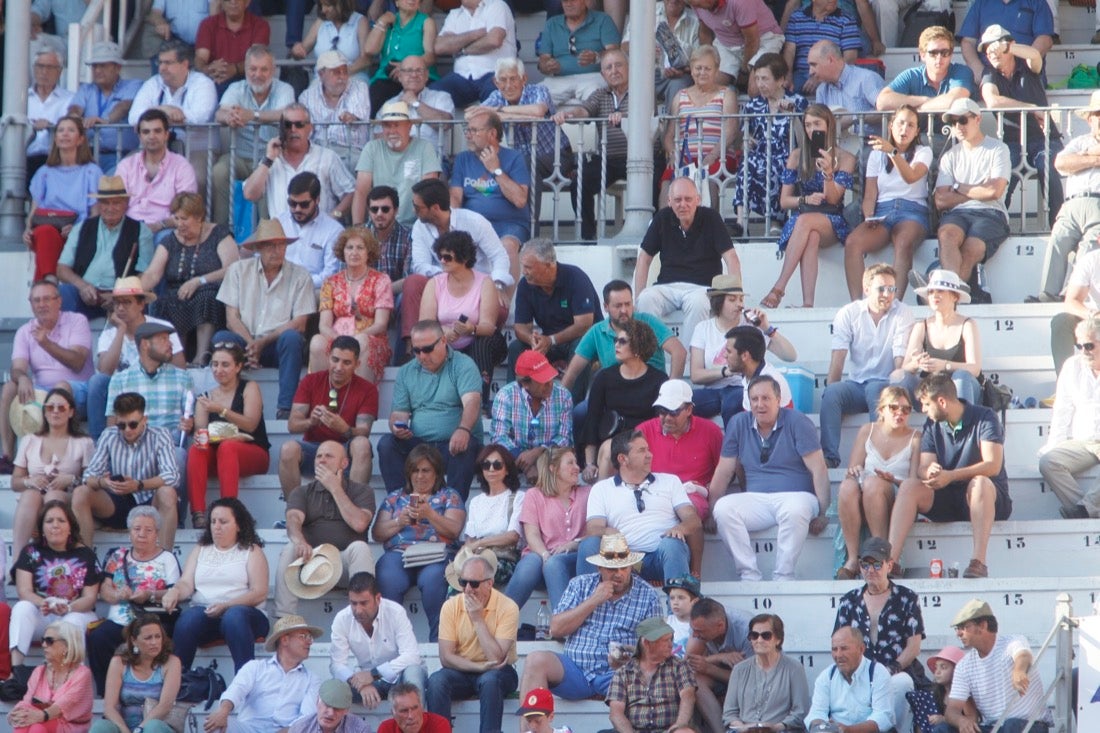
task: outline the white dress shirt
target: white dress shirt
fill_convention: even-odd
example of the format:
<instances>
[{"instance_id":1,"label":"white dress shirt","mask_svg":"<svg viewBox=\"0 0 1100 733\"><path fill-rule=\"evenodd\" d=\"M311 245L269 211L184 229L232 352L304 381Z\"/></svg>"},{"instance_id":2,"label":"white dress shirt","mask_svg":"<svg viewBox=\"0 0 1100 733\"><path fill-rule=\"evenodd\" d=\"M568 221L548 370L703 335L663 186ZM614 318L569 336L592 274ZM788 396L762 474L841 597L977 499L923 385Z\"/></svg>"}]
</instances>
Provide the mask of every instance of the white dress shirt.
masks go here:
<instances>
[{"instance_id":1,"label":"white dress shirt","mask_svg":"<svg viewBox=\"0 0 1100 733\"><path fill-rule=\"evenodd\" d=\"M369 671L376 668L384 681L393 684L405 669L422 663L418 645L411 622L401 604L381 598L372 636L368 634L362 626L354 617L350 606L344 608L337 613L332 622L330 671L335 678L346 681L359 671Z\"/></svg>"},{"instance_id":2,"label":"white dress shirt","mask_svg":"<svg viewBox=\"0 0 1100 733\"><path fill-rule=\"evenodd\" d=\"M326 278L334 274L342 267L333 250L335 241L344 230L340 223L323 210L319 210L317 216L304 225L300 225L295 221L291 212L287 210L277 217L287 237L296 237L297 241L290 244L286 251L286 259L303 267L309 272L315 288L320 288Z\"/></svg>"},{"instance_id":3,"label":"white dress shirt","mask_svg":"<svg viewBox=\"0 0 1100 733\"><path fill-rule=\"evenodd\" d=\"M1067 359L1058 377L1053 414L1048 439L1041 452L1045 452L1068 440L1100 441L1100 376L1093 372L1083 353Z\"/></svg>"},{"instance_id":4,"label":"white dress shirt","mask_svg":"<svg viewBox=\"0 0 1100 733\"><path fill-rule=\"evenodd\" d=\"M833 321L831 349L835 351L842 350L847 351L847 364L848 380L861 384L873 379L888 379L895 366L894 360L905 356L908 340L914 320L910 306L895 300L876 325L870 312L868 300L864 298L846 305L838 311Z\"/></svg>"},{"instance_id":5,"label":"white dress shirt","mask_svg":"<svg viewBox=\"0 0 1100 733\"><path fill-rule=\"evenodd\" d=\"M450 230L466 231L473 239L477 252L474 269L490 275L495 282L507 286L515 284L510 272L509 257L491 223L482 215L466 209L452 207L450 211ZM418 219L412 227L412 270L429 278L443 271L432 249L433 244L441 233L436 226Z\"/></svg>"}]
</instances>

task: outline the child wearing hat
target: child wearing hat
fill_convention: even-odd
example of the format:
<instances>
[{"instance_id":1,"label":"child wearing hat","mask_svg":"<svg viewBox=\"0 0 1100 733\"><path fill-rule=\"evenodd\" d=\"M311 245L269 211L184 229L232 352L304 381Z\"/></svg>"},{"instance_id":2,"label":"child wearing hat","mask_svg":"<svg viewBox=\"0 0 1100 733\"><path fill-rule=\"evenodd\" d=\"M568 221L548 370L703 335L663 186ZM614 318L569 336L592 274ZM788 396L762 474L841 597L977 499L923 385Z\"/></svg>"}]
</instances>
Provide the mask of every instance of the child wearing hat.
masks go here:
<instances>
[{"instance_id":1,"label":"child wearing hat","mask_svg":"<svg viewBox=\"0 0 1100 733\"><path fill-rule=\"evenodd\" d=\"M523 696L521 704L515 714L524 717L524 725L522 729L534 733L573 733L568 726L556 727L552 724L555 716L553 696L549 689L539 687L532 689Z\"/></svg>"},{"instance_id":2,"label":"child wearing hat","mask_svg":"<svg viewBox=\"0 0 1100 733\"><path fill-rule=\"evenodd\" d=\"M950 691L956 665L967 654L964 649L953 646L947 646L928 659L926 663L934 681L933 687L929 690L918 690L905 694L912 710L914 727L917 733L932 733L936 726L947 721L944 716L946 705L946 698ZM977 719L976 709L967 713ZM967 702L968 707L973 706L972 701Z\"/></svg>"},{"instance_id":3,"label":"child wearing hat","mask_svg":"<svg viewBox=\"0 0 1100 733\"><path fill-rule=\"evenodd\" d=\"M686 653L686 645L691 637L690 618L691 609L700 597L700 581L690 574L670 579L662 586L668 596L670 612L666 619L666 623L673 629L673 656L683 659Z\"/></svg>"}]
</instances>

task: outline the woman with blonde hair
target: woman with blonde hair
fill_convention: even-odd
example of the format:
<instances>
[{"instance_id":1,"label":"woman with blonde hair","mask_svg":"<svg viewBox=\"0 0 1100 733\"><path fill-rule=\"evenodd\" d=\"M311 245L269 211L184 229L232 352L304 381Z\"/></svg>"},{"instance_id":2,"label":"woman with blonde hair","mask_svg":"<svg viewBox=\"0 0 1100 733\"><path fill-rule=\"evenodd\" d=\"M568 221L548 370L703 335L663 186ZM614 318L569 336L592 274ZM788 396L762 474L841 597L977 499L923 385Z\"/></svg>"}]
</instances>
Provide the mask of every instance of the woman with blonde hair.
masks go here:
<instances>
[{"instance_id":1,"label":"woman with blonde hair","mask_svg":"<svg viewBox=\"0 0 1100 733\"><path fill-rule=\"evenodd\" d=\"M801 126L795 126L800 145L791 152L781 180L780 206L793 212L783 228L778 242L779 250L785 254L780 274L776 282L760 304L767 308L777 308L785 294L785 289L795 270L801 266L801 281L804 307L813 307L815 298L819 249L846 240L850 229L843 216L845 193L853 186L853 174L857 162L854 156L841 148L838 143L836 118L827 106L815 103L807 106Z\"/></svg>"},{"instance_id":2,"label":"woman with blonde hair","mask_svg":"<svg viewBox=\"0 0 1100 733\"><path fill-rule=\"evenodd\" d=\"M85 657L83 629L64 621L56 621L45 627L42 638L42 651L44 663L32 671L24 698L14 706L6 719L16 733L85 733L90 729L94 694L91 670L83 664Z\"/></svg>"},{"instance_id":3,"label":"woman with blonde hair","mask_svg":"<svg viewBox=\"0 0 1100 733\"><path fill-rule=\"evenodd\" d=\"M580 472L574 451L571 447L554 447L542 453L537 461L539 479L534 489L526 492L519 519L527 545L504 592L521 608L536 587L545 586L552 610L556 606L570 580L576 573L577 549L585 532L587 503L590 487L579 483Z\"/></svg>"}]
</instances>

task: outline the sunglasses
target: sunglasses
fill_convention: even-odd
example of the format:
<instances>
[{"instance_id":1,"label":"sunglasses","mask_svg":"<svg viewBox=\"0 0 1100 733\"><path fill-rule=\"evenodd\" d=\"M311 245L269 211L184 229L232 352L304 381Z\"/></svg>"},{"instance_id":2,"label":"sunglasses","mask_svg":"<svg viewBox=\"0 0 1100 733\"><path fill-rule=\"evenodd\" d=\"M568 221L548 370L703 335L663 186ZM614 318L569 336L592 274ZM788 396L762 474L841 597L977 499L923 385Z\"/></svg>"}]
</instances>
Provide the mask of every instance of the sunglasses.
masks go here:
<instances>
[{"instance_id":1,"label":"sunglasses","mask_svg":"<svg viewBox=\"0 0 1100 733\"><path fill-rule=\"evenodd\" d=\"M629 551L621 551L617 552L603 551L599 553L602 558L606 560L626 560L629 556Z\"/></svg>"},{"instance_id":2,"label":"sunglasses","mask_svg":"<svg viewBox=\"0 0 1100 733\"><path fill-rule=\"evenodd\" d=\"M412 346L410 351L415 355L432 353L431 352L435 349L442 339L442 337L436 339L433 343L427 346L420 347Z\"/></svg>"},{"instance_id":3,"label":"sunglasses","mask_svg":"<svg viewBox=\"0 0 1100 733\"><path fill-rule=\"evenodd\" d=\"M372 213L388 213L393 210L391 206L370 206L368 210Z\"/></svg>"},{"instance_id":4,"label":"sunglasses","mask_svg":"<svg viewBox=\"0 0 1100 733\"><path fill-rule=\"evenodd\" d=\"M578 52L577 44L575 35L570 35L568 42L568 50L571 55L576 55Z\"/></svg>"},{"instance_id":5,"label":"sunglasses","mask_svg":"<svg viewBox=\"0 0 1100 733\"><path fill-rule=\"evenodd\" d=\"M451 263L455 261L455 256L451 253L444 252L438 255L441 262Z\"/></svg>"},{"instance_id":6,"label":"sunglasses","mask_svg":"<svg viewBox=\"0 0 1100 733\"><path fill-rule=\"evenodd\" d=\"M41 640L41 645L44 647L48 647L63 640L50 636L43 636Z\"/></svg>"},{"instance_id":7,"label":"sunglasses","mask_svg":"<svg viewBox=\"0 0 1100 733\"><path fill-rule=\"evenodd\" d=\"M644 512L646 508L645 503L642 497L643 489L634 489L633 492L635 497L637 510L640 513Z\"/></svg>"},{"instance_id":8,"label":"sunglasses","mask_svg":"<svg viewBox=\"0 0 1100 733\"><path fill-rule=\"evenodd\" d=\"M871 561L861 560L859 564L862 570L868 570L872 569L876 570L881 570L884 565L884 561L878 560Z\"/></svg>"},{"instance_id":9,"label":"sunglasses","mask_svg":"<svg viewBox=\"0 0 1100 733\"><path fill-rule=\"evenodd\" d=\"M504 462L500 460L483 460L480 465L483 471L492 470L502 470L505 466Z\"/></svg>"},{"instance_id":10,"label":"sunglasses","mask_svg":"<svg viewBox=\"0 0 1100 733\"><path fill-rule=\"evenodd\" d=\"M288 207L292 209L300 209L304 210L309 208L314 202L312 198L304 201L299 201L288 197L287 200Z\"/></svg>"},{"instance_id":11,"label":"sunglasses","mask_svg":"<svg viewBox=\"0 0 1100 733\"><path fill-rule=\"evenodd\" d=\"M222 341L224 342L219 342L212 345L214 349L225 349L240 348L240 345L235 342L226 342Z\"/></svg>"},{"instance_id":12,"label":"sunglasses","mask_svg":"<svg viewBox=\"0 0 1100 733\"><path fill-rule=\"evenodd\" d=\"M672 410L659 406L654 409L658 417L677 417L686 409L686 405L682 405L678 409Z\"/></svg>"},{"instance_id":13,"label":"sunglasses","mask_svg":"<svg viewBox=\"0 0 1100 733\"><path fill-rule=\"evenodd\" d=\"M1078 350L1082 350L1088 353L1093 352L1097 346L1095 342L1087 342L1085 343L1075 343L1075 348Z\"/></svg>"},{"instance_id":14,"label":"sunglasses","mask_svg":"<svg viewBox=\"0 0 1100 733\"><path fill-rule=\"evenodd\" d=\"M772 451L772 447L769 441L762 441L759 456L759 461L762 465L768 463Z\"/></svg>"},{"instance_id":15,"label":"sunglasses","mask_svg":"<svg viewBox=\"0 0 1100 733\"><path fill-rule=\"evenodd\" d=\"M136 430L142 424L142 420L137 420L133 421L120 421L116 423L119 428L123 429Z\"/></svg>"},{"instance_id":16,"label":"sunglasses","mask_svg":"<svg viewBox=\"0 0 1100 733\"><path fill-rule=\"evenodd\" d=\"M945 120L950 126L967 125L972 118L969 116L962 116L958 117L952 116L948 116Z\"/></svg>"},{"instance_id":17,"label":"sunglasses","mask_svg":"<svg viewBox=\"0 0 1100 733\"><path fill-rule=\"evenodd\" d=\"M480 587L482 583L488 582L488 579L484 580L474 580L470 579L460 578L458 582L460 586L464 587L468 586L476 591Z\"/></svg>"},{"instance_id":18,"label":"sunglasses","mask_svg":"<svg viewBox=\"0 0 1100 733\"><path fill-rule=\"evenodd\" d=\"M899 412L903 414L911 414L912 410L912 406L895 403L887 404L887 408L892 412Z\"/></svg>"},{"instance_id":19,"label":"sunglasses","mask_svg":"<svg viewBox=\"0 0 1100 733\"><path fill-rule=\"evenodd\" d=\"M878 286L872 289L879 294L893 294L897 292L897 286Z\"/></svg>"},{"instance_id":20,"label":"sunglasses","mask_svg":"<svg viewBox=\"0 0 1100 733\"><path fill-rule=\"evenodd\" d=\"M935 57L946 58L952 56L954 50L950 49L935 49L933 50L926 50L925 54L931 57Z\"/></svg>"},{"instance_id":21,"label":"sunglasses","mask_svg":"<svg viewBox=\"0 0 1100 733\"><path fill-rule=\"evenodd\" d=\"M630 346L630 339L626 337L617 337L613 342L617 345Z\"/></svg>"},{"instance_id":22,"label":"sunglasses","mask_svg":"<svg viewBox=\"0 0 1100 733\"><path fill-rule=\"evenodd\" d=\"M51 412L61 412L69 409L69 405L66 403L47 403L43 406L46 411Z\"/></svg>"},{"instance_id":23,"label":"sunglasses","mask_svg":"<svg viewBox=\"0 0 1100 733\"><path fill-rule=\"evenodd\" d=\"M289 120L283 120L282 124L283 128L288 130L293 128L296 129L303 129L311 123L307 121Z\"/></svg>"},{"instance_id":24,"label":"sunglasses","mask_svg":"<svg viewBox=\"0 0 1100 733\"><path fill-rule=\"evenodd\" d=\"M765 631L761 632L753 631L749 631L748 637L750 641L754 641L758 639L762 639L766 641L771 641L775 634L771 631Z\"/></svg>"}]
</instances>

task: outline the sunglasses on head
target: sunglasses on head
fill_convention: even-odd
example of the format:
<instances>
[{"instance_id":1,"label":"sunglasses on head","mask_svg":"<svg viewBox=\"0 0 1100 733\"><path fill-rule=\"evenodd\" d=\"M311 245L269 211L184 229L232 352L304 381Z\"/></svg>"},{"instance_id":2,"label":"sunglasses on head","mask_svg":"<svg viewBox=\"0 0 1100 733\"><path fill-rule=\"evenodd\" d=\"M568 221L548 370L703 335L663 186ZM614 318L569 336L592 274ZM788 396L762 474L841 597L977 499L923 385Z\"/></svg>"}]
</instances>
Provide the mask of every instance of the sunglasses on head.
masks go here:
<instances>
[{"instance_id":1,"label":"sunglasses on head","mask_svg":"<svg viewBox=\"0 0 1100 733\"><path fill-rule=\"evenodd\" d=\"M414 355L431 353L441 341L442 337L436 339L433 343L427 346L420 347L412 346L410 350Z\"/></svg>"},{"instance_id":2,"label":"sunglasses on head","mask_svg":"<svg viewBox=\"0 0 1100 733\"><path fill-rule=\"evenodd\" d=\"M372 213L388 213L393 210L391 206L370 206L368 210Z\"/></svg>"},{"instance_id":3,"label":"sunglasses on head","mask_svg":"<svg viewBox=\"0 0 1100 733\"><path fill-rule=\"evenodd\" d=\"M502 470L505 466L504 462L498 459L493 460L483 460L480 465L483 471L488 470Z\"/></svg>"},{"instance_id":4,"label":"sunglasses on head","mask_svg":"<svg viewBox=\"0 0 1100 733\"><path fill-rule=\"evenodd\" d=\"M307 209L314 203L313 199L308 199L304 201L299 201L288 197L287 200L288 207L292 209Z\"/></svg>"},{"instance_id":5,"label":"sunglasses on head","mask_svg":"<svg viewBox=\"0 0 1100 733\"><path fill-rule=\"evenodd\" d=\"M1087 342L1083 343L1075 343L1075 348L1090 353L1095 350L1096 346L1097 346L1095 342Z\"/></svg>"},{"instance_id":6,"label":"sunglasses on head","mask_svg":"<svg viewBox=\"0 0 1100 733\"><path fill-rule=\"evenodd\" d=\"M758 639L762 639L766 641L770 641L774 636L774 632L770 631L756 632L758 631L749 631L748 637L752 642Z\"/></svg>"},{"instance_id":7,"label":"sunglasses on head","mask_svg":"<svg viewBox=\"0 0 1100 733\"><path fill-rule=\"evenodd\" d=\"M283 120L282 124L283 128L288 130L293 128L296 129L303 129L310 124L308 121L290 120Z\"/></svg>"},{"instance_id":8,"label":"sunglasses on head","mask_svg":"<svg viewBox=\"0 0 1100 733\"><path fill-rule=\"evenodd\" d=\"M232 342L219 342L212 345L213 349L231 349L235 347L239 348L239 344Z\"/></svg>"},{"instance_id":9,"label":"sunglasses on head","mask_svg":"<svg viewBox=\"0 0 1100 733\"><path fill-rule=\"evenodd\" d=\"M141 420L135 420L131 421L119 421L117 424L120 428L132 430L136 430L141 424Z\"/></svg>"},{"instance_id":10,"label":"sunglasses on head","mask_svg":"<svg viewBox=\"0 0 1100 733\"><path fill-rule=\"evenodd\" d=\"M875 570L881 570L884 565L884 561L880 560L860 560L860 565L861 569L866 570L874 569Z\"/></svg>"},{"instance_id":11,"label":"sunglasses on head","mask_svg":"<svg viewBox=\"0 0 1100 733\"><path fill-rule=\"evenodd\" d=\"M463 578L459 578L458 582L460 586L464 587L468 586L476 591L482 583L487 582L487 580L475 580Z\"/></svg>"},{"instance_id":12,"label":"sunglasses on head","mask_svg":"<svg viewBox=\"0 0 1100 733\"><path fill-rule=\"evenodd\" d=\"M686 405L681 405L680 407L674 410L670 410L667 408L660 406L655 407L655 411L658 417L677 417L686 409Z\"/></svg>"}]
</instances>

